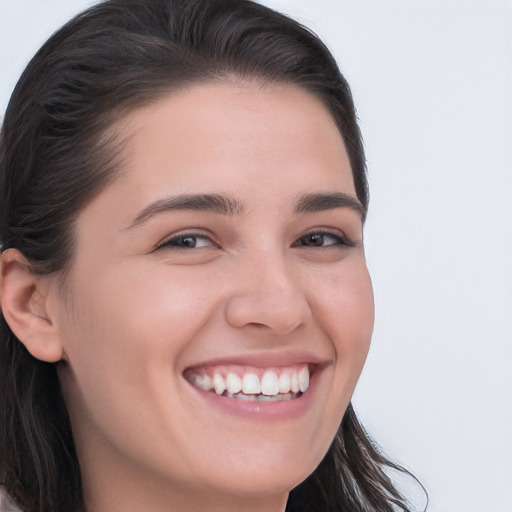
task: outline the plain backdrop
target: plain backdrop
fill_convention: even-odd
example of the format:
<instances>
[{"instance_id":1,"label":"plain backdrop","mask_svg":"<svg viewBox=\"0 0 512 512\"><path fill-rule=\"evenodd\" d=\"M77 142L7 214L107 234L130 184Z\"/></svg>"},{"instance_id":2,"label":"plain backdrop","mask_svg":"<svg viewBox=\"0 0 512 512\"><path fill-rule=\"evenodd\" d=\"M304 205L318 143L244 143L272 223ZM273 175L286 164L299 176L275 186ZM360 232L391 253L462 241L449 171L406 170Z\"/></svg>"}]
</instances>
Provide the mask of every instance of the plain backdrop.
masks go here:
<instances>
[{"instance_id":1,"label":"plain backdrop","mask_svg":"<svg viewBox=\"0 0 512 512\"><path fill-rule=\"evenodd\" d=\"M377 312L373 347L353 401L356 409L368 429L391 458L409 467L430 491L430 512L512 512L512 213L512 1L503 0L265 0L266 4L291 15L312 28L327 42L352 87L366 144L372 199L365 235L368 261L373 278ZM39 45L69 17L93 2L86 0L0 0L0 113L4 111L19 74Z\"/></svg>"}]
</instances>

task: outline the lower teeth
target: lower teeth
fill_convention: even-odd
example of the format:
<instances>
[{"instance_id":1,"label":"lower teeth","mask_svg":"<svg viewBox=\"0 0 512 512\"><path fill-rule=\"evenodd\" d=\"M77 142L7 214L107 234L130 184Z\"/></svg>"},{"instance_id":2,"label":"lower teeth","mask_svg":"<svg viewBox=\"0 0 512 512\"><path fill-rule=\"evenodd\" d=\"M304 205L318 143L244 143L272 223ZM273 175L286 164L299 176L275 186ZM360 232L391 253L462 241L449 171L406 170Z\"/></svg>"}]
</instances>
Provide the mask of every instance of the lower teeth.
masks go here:
<instances>
[{"instance_id":1,"label":"lower teeth","mask_svg":"<svg viewBox=\"0 0 512 512\"><path fill-rule=\"evenodd\" d=\"M270 396L261 394L257 395L248 395L241 393L232 394L225 391L221 396L225 397L232 398L239 400L252 401L282 401L289 400L300 397L302 394L301 392L295 393L291 393L279 394L274 396Z\"/></svg>"}]
</instances>

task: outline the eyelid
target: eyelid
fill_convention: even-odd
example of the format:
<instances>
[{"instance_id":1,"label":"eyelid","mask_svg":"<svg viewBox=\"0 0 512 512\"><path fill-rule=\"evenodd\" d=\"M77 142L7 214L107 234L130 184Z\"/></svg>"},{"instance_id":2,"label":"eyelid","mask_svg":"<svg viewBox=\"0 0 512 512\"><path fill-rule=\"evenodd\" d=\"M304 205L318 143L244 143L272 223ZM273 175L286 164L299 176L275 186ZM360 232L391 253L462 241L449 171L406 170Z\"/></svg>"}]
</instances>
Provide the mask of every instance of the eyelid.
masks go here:
<instances>
[{"instance_id":1,"label":"eyelid","mask_svg":"<svg viewBox=\"0 0 512 512\"><path fill-rule=\"evenodd\" d=\"M213 239L212 235L207 233L203 230L191 228L192 229L188 229L182 230L167 236L157 243L154 248L152 252L157 251L166 247L171 247L175 250L189 250L195 248L190 248L175 246L170 245L173 241L181 238L192 237L199 239L206 239L210 241L212 246L217 248L220 247Z\"/></svg>"},{"instance_id":2,"label":"eyelid","mask_svg":"<svg viewBox=\"0 0 512 512\"><path fill-rule=\"evenodd\" d=\"M292 245L293 246L300 247L299 242L306 237L313 235L318 235L322 236L331 237L338 240L339 243L326 246L304 246L302 247L324 249L332 247L341 246L355 247L356 245L349 237L339 230L335 230L326 228L314 228L309 230L296 240Z\"/></svg>"},{"instance_id":3,"label":"eyelid","mask_svg":"<svg viewBox=\"0 0 512 512\"><path fill-rule=\"evenodd\" d=\"M313 228L307 231L293 242L291 247L299 247L325 249L342 246L355 247L357 244L350 239L345 233L338 229L324 228ZM179 231L165 237L154 246L152 252L168 247L174 250L181 250L185 251L195 249L201 249L205 247L190 247L190 248L171 245L173 241L181 238L192 237L199 239L205 239L209 241L212 247L216 248L220 248L219 244L215 242L212 234L200 228L192 228ZM316 247L314 246L301 245L301 240L312 235L319 235L336 239L338 243Z\"/></svg>"}]
</instances>

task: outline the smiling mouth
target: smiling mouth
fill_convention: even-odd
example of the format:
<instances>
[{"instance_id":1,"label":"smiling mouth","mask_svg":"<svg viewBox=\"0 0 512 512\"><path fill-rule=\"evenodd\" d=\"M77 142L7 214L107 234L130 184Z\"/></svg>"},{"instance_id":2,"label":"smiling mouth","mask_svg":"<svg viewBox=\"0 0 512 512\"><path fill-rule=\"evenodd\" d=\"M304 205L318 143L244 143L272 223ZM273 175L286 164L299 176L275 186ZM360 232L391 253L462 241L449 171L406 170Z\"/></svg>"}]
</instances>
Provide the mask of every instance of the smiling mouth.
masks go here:
<instances>
[{"instance_id":1,"label":"smiling mouth","mask_svg":"<svg viewBox=\"0 0 512 512\"><path fill-rule=\"evenodd\" d=\"M306 392L309 386L310 374L310 368L308 364L303 364L282 368L271 368L265 369L253 367L231 366L219 366L212 368L192 368L185 371L184 376L193 386L222 397L250 401L280 401L296 399Z\"/></svg>"}]
</instances>

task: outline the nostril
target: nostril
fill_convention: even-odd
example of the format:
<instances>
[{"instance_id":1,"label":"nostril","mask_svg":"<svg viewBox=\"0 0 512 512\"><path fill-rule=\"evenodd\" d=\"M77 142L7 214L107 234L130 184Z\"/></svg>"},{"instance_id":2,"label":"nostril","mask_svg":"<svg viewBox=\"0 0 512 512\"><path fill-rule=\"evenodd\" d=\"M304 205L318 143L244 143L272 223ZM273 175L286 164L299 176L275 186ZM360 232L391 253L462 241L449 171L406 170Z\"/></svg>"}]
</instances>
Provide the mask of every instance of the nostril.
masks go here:
<instances>
[{"instance_id":1,"label":"nostril","mask_svg":"<svg viewBox=\"0 0 512 512\"><path fill-rule=\"evenodd\" d=\"M264 330L264 329L268 329L268 326L262 323L252 322L248 325L252 326L257 329Z\"/></svg>"}]
</instances>

